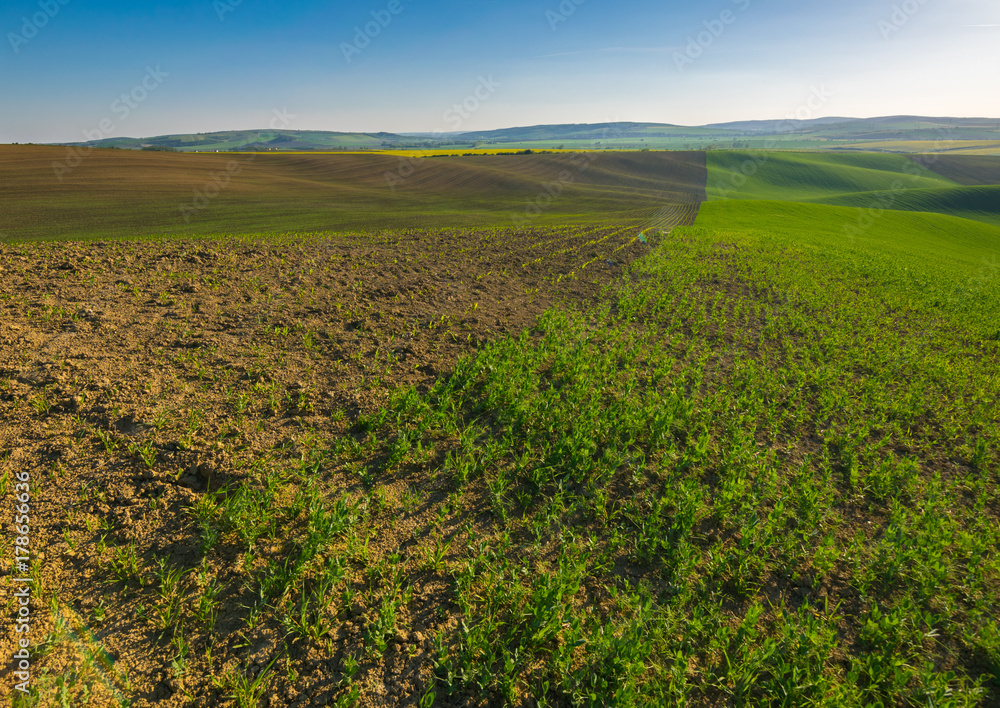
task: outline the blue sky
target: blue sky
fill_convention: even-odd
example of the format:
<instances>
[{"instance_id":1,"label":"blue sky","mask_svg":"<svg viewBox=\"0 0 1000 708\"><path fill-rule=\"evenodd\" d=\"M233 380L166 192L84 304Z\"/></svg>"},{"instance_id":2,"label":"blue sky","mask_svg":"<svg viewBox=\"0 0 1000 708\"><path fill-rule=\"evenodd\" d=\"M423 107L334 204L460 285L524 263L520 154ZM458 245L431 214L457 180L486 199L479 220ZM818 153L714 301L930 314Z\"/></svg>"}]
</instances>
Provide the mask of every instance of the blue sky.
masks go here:
<instances>
[{"instance_id":1,"label":"blue sky","mask_svg":"<svg viewBox=\"0 0 1000 708\"><path fill-rule=\"evenodd\" d=\"M690 125L758 118L782 118L790 114L865 116L901 114L1000 117L996 80L1000 77L1000 8L994 0L844 0L838 3L807 3L790 0L721 0L705 3L635 0L385 0L280 3L274 0L202 0L195 2L95 2L87 0L4 0L0 13L0 142L46 142L80 140L84 131L109 137L263 128L283 116L277 124L292 129L401 132L487 129L540 123L650 121Z\"/></svg>"}]
</instances>

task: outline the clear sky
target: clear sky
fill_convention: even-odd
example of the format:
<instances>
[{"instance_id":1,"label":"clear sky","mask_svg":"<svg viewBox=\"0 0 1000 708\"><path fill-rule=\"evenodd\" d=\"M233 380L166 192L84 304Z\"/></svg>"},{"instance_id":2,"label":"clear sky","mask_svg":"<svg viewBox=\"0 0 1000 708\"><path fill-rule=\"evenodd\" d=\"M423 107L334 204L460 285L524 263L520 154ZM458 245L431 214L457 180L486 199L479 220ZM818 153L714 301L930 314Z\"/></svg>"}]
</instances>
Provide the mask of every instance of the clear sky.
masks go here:
<instances>
[{"instance_id":1,"label":"clear sky","mask_svg":"<svg viewBox=\"0 0 1000 708\"><path fill-rule=\"evenodd\" d=\"M138 0L2 0L0 20L0 142L82 141L84 132L111 137L265 128L272 123L286 128L372 132L475 130L549 123L645 121L694 125L735 120L831 115L860 117L903 114L1000 117L1000 5L994 0L843 0L834 3L793 0L719 0L699 3L658 0L386 0L337 1L217 0L145 2Z\"/></svg>"}]
</instances>

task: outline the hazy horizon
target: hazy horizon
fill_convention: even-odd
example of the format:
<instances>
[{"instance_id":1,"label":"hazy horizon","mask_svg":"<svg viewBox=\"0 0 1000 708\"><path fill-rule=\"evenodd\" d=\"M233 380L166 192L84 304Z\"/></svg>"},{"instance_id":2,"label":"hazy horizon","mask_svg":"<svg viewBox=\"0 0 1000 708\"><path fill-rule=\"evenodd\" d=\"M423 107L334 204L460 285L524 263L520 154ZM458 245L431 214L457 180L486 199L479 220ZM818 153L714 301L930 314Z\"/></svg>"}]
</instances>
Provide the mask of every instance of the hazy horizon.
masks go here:
<instances>
[{"instance_id":1,"label":"hazy horizon","mask_svg":"<svg viewBox=\"0 0 1000 708\"><path fill-rule=\"evenodd\" d=\"M380 0L358 5L306 2L290 7L272 1L226 0L158 3L152 10L114 1L94 8L72 0L16 0L0 11L3 45L0 49L0 142L76 142L95 137L137 137L273 127L344 132L463 132L560 123L649 122L694 126L737 121L819 117L909 115L987 117L1000 114L1000 101L982 82L999 68L1000 9L986 0L859 2L804 8L788 0L725 0L707 8L639 0L612 5L594 0L487 2Z\"/></svg>"},{"instance_id":2,"label":"hazy horizon","mask_svg":"<svg viewBox=\"0 0 1000 708\"><path fill-rule=\"evenodd\" d=\"M363 134L375 134L381 132L404 136L428 136L439 135L443 136L461 134L465 132L483 132L563 125L596 125L569 121L553 123L497 126L459 132L445 131L437 132L427 131L405 130L397 132L391 131L341 131L324 128L287 128L288 131L313 132L343 132ZM268 126L261 126L228 128L210 131L191 131L183 133L174 131L152 135L114 135L115 138L144 139L173 135L192 135L228 132L248 132L269 130ZM741 123L764 122L787 120L786 118L773 117L769 118L751 118L700 125L685 125L667 122L661 124L694 129L730 123ZM1000 118L989 116L912 116L920 118L942 118L958 120L983 120L1000 122ZM842 119L846 121L891 118L896 116L817 116L814 120ZM27 141L37 144L47 144L58 145L74 142L84 142L81 140L67 140L63 141ZM623 123L650 124L660 122L656 121L632 120L617 121ZM898 114L903 118L909 115Z\"/></svg>"}]
</instances>

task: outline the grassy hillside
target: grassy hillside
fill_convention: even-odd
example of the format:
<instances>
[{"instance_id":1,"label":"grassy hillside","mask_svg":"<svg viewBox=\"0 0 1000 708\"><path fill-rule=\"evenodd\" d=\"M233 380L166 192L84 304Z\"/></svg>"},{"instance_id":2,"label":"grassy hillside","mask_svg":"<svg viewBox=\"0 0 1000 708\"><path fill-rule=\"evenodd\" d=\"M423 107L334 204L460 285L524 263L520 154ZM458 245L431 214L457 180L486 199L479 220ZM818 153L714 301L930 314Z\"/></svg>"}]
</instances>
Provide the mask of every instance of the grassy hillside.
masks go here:
<instances>
[{"instance_id":1,"label":"grassy hillside","mask_svg":"<svg viewBox=\"0 0 1000 708\"><path fill-rule=\"evenodd\" d=\"M607 153L485 156L412 159L386 155L317 155L301 154L219 155L97 150L81 158L77 167L66 170L67 148L6 145L0 149L0 239L136 237L141 235L303 231L445 226L578 223L643 218L667 203L701 201L704 197L705 167L702 153Z\"/></svg>"},{"instance_id":2,"label":"grassy hillside","mask_svg":"<svg viewBox=\"0 0 1000 708\"><path fill-rule=\"evenodd\" d=\"M1000 225L1000 188L990 181L998 176L995 165L1000 162L986 157L923 158L919 160L904 156L880 154L776 153L713 151L707 157L709 172L707 193L710 200L730 199L811 202L864 209L933 212Z\"/></svg>"},{"instance_id":3,"label":"grassy hillside","mask_svg":"<svg viewBox=\"0 0 1000 708\"><path fill-rule=\"evenodd\" d=\"M697 227L740 231L742 240L764 250L770 248L784 252L796 249L825 254L852 269L855 279L867 288L879 290L892 305L932 313L950 312L976 315L965 325L978 327L989 334L1000 330L1000 312L993 308L1000 297L1000 227L948 215L888 210L871 219L862 209L814 204L768 201L719 201L703 204L696 222Z\"/></svg>"},{"instance_id":4,"label":"grassy hillside","mask_svg":"<svg viewBox=\"0 0 1000 708\"><path fill-rule=\"evenodd\" d=\"M956 183L922 167L906 156L878 154L776 153L728 151L713 151L708 154L709 179L708 199L762 199L802 201L853 193L890 190L898 182L908 189L954 187Z\"/></svg>"}]
</instances>

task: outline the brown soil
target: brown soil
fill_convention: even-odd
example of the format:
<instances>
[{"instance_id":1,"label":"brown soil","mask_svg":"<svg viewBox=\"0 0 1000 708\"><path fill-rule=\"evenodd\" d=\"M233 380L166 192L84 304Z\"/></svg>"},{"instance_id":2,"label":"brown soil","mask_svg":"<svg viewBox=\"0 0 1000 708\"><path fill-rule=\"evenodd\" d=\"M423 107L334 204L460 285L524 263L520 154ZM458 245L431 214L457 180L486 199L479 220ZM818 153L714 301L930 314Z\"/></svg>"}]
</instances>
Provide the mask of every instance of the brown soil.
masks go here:
<instances>
[{"instance_id":1,"label":"brown soil","mask_svg":"<svg viewBox=\"0 0 1000 708\"><path fill-rule=\"evenodd\" d=\"M244 549L227 539L203 555L192 508L274 472L294 490L294 476L325 444L365 439L357 424L403 386L424 390L488 340L531 327L540 311L558 302L587 303L603 297L629 263L649 248L635 240L635 228L594 228L568 230L409 231L300 237L0 246L0 476L8 485L0 507L9 518L14 505L13 474L28 472L31 480L30 538L37 582L32 605L33 682L43 690L43 705L57 705L56 677L66 679L75 700L105 706L117 692L137 706L217 705L231 690L213 684L233 669L254 678L275 658L261 705L320 705L340 694L350 657L357 658L361 705L415 705L430 678L433 631L455 622L447 573L426 566L424 538L448 538L484 523L474 506L444 520L439 513L446 496L432 480L398 477L364 485L364 475L378 472L378 461L362 460L322 472L323 496L358 503L362 519L355 529L364 546L344 583L355 595L331 604L329 632L319 641L289 638L276 619L250 620L262 564L280 561L300 521L258 546L253 568L244 568ZM367 562L401 554L411 593L399 616L399 630L380 658L365 652L364 627L375 619L384 579ZM164 608L159 563L185 571L178 593L190 653L183 677L171 667L179 646L157 627L157 608ZM201 572L222 587L214 627L193 619ZM5 524L2 586L7 599L18 575L9 525ZM0 632L0 654L10 660L16 636L7 620ZM137 554L133 574L115 572L130 547ZM12 682L4 680L0 696L9 695Z\"/></svg>"}]
</instances>

